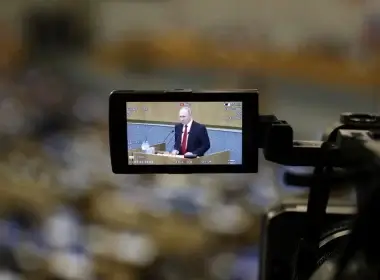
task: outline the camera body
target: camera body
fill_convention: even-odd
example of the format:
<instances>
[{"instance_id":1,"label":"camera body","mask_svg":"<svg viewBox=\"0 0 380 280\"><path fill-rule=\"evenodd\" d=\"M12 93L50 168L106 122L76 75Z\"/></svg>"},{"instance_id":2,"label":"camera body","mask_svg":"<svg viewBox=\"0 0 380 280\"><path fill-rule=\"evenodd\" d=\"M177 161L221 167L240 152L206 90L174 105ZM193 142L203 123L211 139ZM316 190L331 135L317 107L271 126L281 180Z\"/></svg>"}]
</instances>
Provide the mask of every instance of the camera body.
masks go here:
<instances>
[{"instance_id":1,"label":"camera body","mask_svg":"<svg viewBox=\"0 0 380 280\"><path fill-rule=\"evenodd\" d=\"M320 159L315 158L316 165L314 174L308 178L309 182L302 180L296 180L298 175L291 175L285 176L288 180L301 185L310 187L310 191L305 196L286 198L279 204L272 207L268 212L263 215L262 224L260 270L260 279L264 280L287 279L309 279L310 275L317 275L315 279L322 279L328 275L333 277L333 271L324 268L324 264L333 260L340 259L346 252L352 238L352 232L359 215L358 208L369 204L367 188L365 175L358 176L338 175L343 170L347 169L352 174L361 170L372 170L367 175L374 176L373 173L378 169L377 165L370 162L377 162L380 155L379 132L379 115L343 113L338 124L322 136L321 150L324 154ZM300 146L308 146L307 142L299 141L300 145L295 141ZM359 232L367 220L359 225ZM309 262L309 267L304 267L305 262ZM313 145L317 146L319 141L315 141ZM301 259L309 257L310 261ZM354 231L358 231L357 223ZM310 250L315 244L315 250ZM328 170L325 174L322 169ZM324 272L318 275L322 269Z\"/></svg>"},{"instance_id":2,"label":"camera body","mask_svg":"<svg viewBox=\"0 0 380 280\"><path fill-rule=\"evenodd\" d=\"M292 197L286 198L280 203L274 206L266 213L262 215L260 251L260 280L272 280L279 279L292 280L294 273L294 268L297 248L300 240L303 236L306 219L308 219L307 210L307 196L302 197ZM338 243L342 243L347 237L349 233L348 229L349 223L352 219L356 211L355 201L347 194L342 197L330 199L329 204L326 209L327 214L320 242L321 258L326 257L330 252L330 247L336 247Z\"/></svg>"}]
</instances>

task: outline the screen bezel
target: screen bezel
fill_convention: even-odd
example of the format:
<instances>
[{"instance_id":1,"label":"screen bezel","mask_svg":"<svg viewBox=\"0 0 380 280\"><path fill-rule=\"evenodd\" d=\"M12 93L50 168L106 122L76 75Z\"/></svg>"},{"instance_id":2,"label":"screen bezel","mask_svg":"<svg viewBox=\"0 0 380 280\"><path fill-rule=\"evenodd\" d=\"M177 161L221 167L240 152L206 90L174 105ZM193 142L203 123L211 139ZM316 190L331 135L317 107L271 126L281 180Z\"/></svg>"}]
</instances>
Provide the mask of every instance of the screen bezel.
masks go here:
<instances>
[{"instance_id":1,"label":"screen bezel","mask_svg":"<svg viewBox=\"0 0 380 280\"><path fill-rule=\"evenodd\" d=\"M258 110L258 90L242 90L200 91L172 90L168 91L162 90L116 90L111 92L109 99L109 137L111 164L113 173L118 174L178 174L201 173L258 173L258 121L259 117ZM131 102L226 102L229 101L241 101L243 110L242 129L242 164L236 165L148 165L129 165L128 163L126 103Z\"/></svg>"}]
</instances>

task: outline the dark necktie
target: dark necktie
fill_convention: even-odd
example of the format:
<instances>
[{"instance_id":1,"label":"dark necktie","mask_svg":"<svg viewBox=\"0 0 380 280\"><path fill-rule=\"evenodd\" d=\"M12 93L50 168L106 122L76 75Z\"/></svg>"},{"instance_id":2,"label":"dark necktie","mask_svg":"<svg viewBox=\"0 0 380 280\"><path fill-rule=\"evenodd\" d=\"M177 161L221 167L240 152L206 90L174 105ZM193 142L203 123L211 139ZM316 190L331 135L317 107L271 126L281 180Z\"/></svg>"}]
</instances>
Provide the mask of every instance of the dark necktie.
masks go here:
<instances>
[{"instance_id":1,"label":"dark necktie","mask_svg":"<svg viewBox=\"0 0 380 280\"><path fill-rule=\"evenodd\" d=\"M185 125L184 135L183 135L181 147L181 153L184 154L186 153L187 147L187 138L188 134L187 129L187 125Z\"/></svg>"}]
</instances>

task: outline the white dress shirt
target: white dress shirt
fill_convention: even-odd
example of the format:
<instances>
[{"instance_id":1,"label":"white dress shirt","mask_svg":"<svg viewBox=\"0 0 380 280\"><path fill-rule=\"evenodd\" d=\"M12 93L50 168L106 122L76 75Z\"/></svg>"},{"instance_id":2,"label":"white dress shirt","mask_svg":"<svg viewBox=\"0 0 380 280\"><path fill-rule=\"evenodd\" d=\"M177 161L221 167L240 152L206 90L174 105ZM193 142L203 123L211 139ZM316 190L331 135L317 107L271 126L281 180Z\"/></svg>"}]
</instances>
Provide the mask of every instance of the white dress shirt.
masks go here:
<instances>
[{"instance_id":1,"label":"white dress shirt","mask_svg":"<svg viewBox=\"0 0 380 280\"><path fill-rule=\"evenodd\" d=\"M193 122L193 120L191 120L187 125L187 133L188 133L186 141L186 148L187 146L188 139L189 137L189 133L191 129L191 126ZM181 146L182 146L183 140L185 129L185 125L183 125L182 132L181 142Z\"/></svg>"}]
</instances>

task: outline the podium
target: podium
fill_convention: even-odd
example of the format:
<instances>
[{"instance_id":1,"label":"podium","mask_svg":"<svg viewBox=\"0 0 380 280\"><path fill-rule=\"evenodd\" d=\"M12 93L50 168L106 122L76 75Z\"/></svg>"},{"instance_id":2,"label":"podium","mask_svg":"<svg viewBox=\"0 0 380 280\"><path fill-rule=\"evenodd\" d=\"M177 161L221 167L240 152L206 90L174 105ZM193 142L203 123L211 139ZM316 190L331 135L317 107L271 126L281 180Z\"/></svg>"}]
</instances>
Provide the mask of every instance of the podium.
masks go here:
<instances>
[{"instance_id":1,"label":"podium","mask_svg":"<svg viewBox=\"0 0 380 280\"><path fill-rule=\"evenodd\" d=\"M142 153L142 149L140 148L136 148L138 149L129 149L128 151L129 165L133 164L132 160L134 153ZM155 148L155 151L165 151L166 149L166 144L164 143L160 143L150 146Z\"/></svg>"},{"instance_id":2,"label":"podium","mask_svg":"<svg viewBox=\"0 0 380 280\"><path fill-rule=\"evenodd\" d=\"M204 156L192 159L184 158L184 155L175 155L159 152L156 154L148 154L141 152L133 152L133 156L129 158L129 164L134 165L188 165L192 164L195 165L209 165L222 164L224 165L229 163L230 155L230 151L221 151Z\"/></svg>"}]
</instances>

